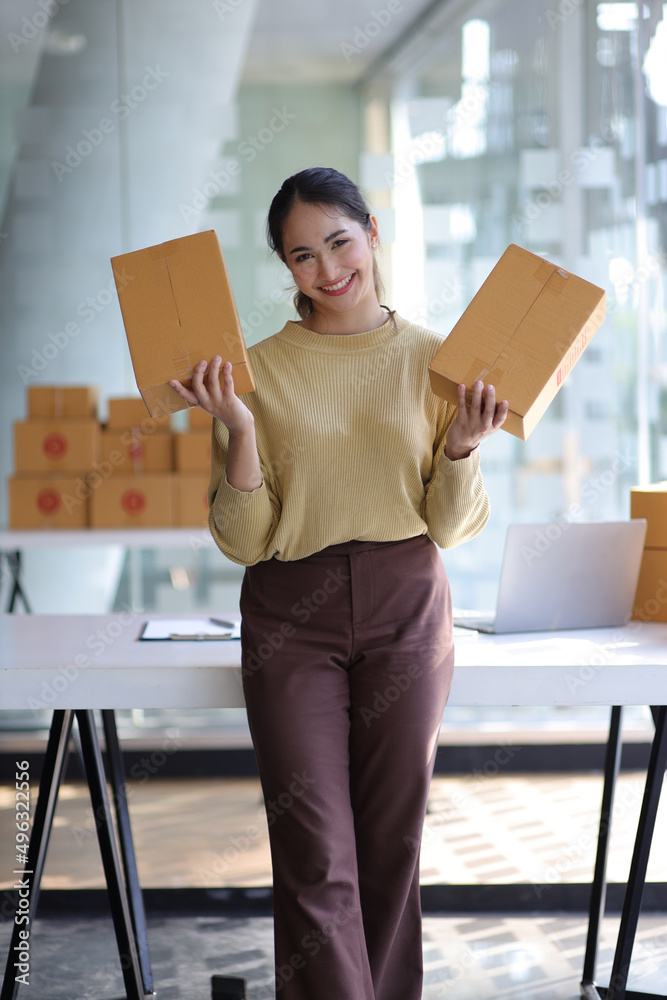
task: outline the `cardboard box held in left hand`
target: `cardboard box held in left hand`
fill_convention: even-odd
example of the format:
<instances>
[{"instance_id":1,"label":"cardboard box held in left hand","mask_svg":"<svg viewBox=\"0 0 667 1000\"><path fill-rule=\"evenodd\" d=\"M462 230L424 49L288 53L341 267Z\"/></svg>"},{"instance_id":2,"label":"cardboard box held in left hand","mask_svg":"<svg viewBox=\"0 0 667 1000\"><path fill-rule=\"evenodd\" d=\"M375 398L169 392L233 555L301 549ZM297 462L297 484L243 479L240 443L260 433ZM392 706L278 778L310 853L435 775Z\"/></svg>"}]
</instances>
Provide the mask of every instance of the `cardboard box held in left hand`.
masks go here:
<instances>
[{"instance_id":1,"label":"cardboard box held in left hand","mask_svg":"<svg viewBox=\"0 0 667 1000\"><path fill-rule=\"evenodd\" d=\"M236 395L254 390L254 384L240 322L229 279L216 234L213 229L114 257L111 261L137 385L151 416L157 416L188 408L188 404L168 383L175 378L190 388L194 366L201 360L211 361L216 354L231 362Z\"/></svg>"},{"instance_id":2,"label":"cardboard box held in left hand","mask_svg":"<svg viewBox=\"0 0 667 1000\"><path fill-rule=\"evenodd\" d=\"M469 396L476 379L495 386L497 401L508 399L509 410L502 429L525 441L535 427L602 322L605 315L605 290L516 245L512 244L505 251L429 364L429 374L432 390L456 406L459 384L465 383Z\"/></svg>"}]
</instances>

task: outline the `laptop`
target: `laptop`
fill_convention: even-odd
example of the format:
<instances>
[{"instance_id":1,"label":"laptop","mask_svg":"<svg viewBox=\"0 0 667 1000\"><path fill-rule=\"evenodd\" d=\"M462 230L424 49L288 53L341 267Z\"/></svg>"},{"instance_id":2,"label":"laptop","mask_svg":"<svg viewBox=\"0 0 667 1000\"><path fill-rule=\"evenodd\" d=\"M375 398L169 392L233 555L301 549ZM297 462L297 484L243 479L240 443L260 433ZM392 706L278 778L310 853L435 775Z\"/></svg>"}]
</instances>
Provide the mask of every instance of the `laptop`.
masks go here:
<instances>
[{"instance_id":1,"label":"laptop","mask_svg":"<svg viewBox=\"0 0 667 1000\"><path fill-rule=\"evenodd\" d=\"M632 612L646 532L646 519L632 519L621 522L588 522L510 525L507 532L495 616L462 611L454 614L454 626L497 634L505 633L621 626L626 624Z\"/></svg>"}]
</instances>

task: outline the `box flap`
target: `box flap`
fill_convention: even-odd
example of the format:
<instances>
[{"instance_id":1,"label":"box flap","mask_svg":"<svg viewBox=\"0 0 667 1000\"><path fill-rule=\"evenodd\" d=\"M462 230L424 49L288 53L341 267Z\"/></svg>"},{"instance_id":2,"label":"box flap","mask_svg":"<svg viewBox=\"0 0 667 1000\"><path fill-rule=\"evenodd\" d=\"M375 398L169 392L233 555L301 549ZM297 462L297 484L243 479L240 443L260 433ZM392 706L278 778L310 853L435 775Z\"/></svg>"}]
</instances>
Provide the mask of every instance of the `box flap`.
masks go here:
<instances>
[{"instance_id":1,"label":"box flap","mask_svg":"<svg viewBox=\"0 0 667 1000\"><path fill-rule=\"evenodd\" d=\"M486 380L512 394L513 410L525 415L536 400L549 380L560 372L559 386L562 382L601 322L604 315L604 309L596 323L593 318L597 308L604 299L604 292L595 286L558 268L554 268L534 302L500 353ZM557 315L557 327L553 321Z\"/></svg>"},{"instance_id":2,"label":"box flap","mask_svg":"<svg viewBox=\"0 0 667 1000\"><path fill-rule=\"evenodd\" d=\"M477 377L489 382L488 373L494 369L499 358L542 291L555 266L513 244L506 250L450 333L441 350L443 359L446 358L447 376L457 383L471 384ZM466 351L459 349L456 334L465 332ZM441 363L437 370L444 371Z\"/></svg>"}]
</instances>

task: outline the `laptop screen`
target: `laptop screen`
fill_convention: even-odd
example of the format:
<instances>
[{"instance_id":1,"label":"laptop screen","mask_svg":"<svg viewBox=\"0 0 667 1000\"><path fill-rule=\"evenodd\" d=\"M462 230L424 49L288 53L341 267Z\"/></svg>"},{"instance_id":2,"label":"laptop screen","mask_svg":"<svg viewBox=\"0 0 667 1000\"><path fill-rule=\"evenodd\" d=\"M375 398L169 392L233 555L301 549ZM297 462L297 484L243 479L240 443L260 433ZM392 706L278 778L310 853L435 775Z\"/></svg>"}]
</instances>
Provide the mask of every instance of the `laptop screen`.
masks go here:
<instances>
[{"instance_id":1,"label":"laptop screen","mask_svg":"<svg viewBox=\"0 0 667 1000\"><path fill-rule=\"evenodd\" d=\"M624 624L631 616L646 531L646 522L642 518L621 522L588 522L512 525L508 529L499 589L494 632L508 632L615 626Z\"/></svg>"}]
</instances>

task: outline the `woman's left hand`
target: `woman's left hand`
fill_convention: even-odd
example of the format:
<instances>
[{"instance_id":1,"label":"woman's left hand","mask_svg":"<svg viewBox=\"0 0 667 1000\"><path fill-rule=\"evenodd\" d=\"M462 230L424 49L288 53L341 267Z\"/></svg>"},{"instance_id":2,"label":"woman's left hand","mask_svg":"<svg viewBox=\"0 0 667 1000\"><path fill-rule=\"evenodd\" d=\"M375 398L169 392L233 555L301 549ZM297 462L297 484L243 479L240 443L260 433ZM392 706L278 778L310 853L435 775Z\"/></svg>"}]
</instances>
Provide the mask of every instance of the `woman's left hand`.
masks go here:
<instances>
[{"instance_id":1,"label":"woman's left hand","mask_svg":"<svg viewBox=\"0 0 667 1000\"><path fill-rule=\"evenodd\" d=\"M445 455L452 461L467 457L484 439L500 428L506 419L510 404L505 399L496 405L495 388L491 385L484 386L483 382L478 380L473 384L470 408L468 409L466 397L467 392L465 384L458 385L458 412L447 433L445 449Z\"/></svg>"}]
</instances>

